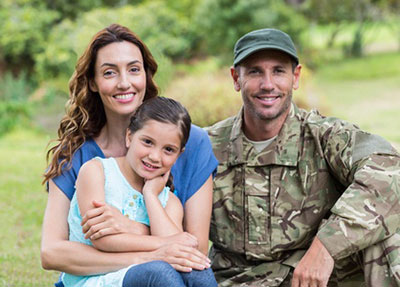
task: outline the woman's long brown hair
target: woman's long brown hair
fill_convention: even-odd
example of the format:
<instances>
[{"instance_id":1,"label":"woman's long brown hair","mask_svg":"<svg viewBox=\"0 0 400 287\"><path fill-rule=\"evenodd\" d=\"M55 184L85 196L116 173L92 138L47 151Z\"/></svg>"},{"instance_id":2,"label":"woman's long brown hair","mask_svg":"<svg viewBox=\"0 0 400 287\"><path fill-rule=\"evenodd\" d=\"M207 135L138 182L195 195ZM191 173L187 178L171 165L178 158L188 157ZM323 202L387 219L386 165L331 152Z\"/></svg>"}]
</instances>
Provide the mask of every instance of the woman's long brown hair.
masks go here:
<instances>
[{"instance_id":1,"label":"woman's long brown hair","mask_svg":"<svg viewBox=\"0 0 400 287\"><path fill-rule=\"evenodd\" d=\"M106 122L106 115L99 94L90 90L89 83L94 77L94 69L98 51L103 47L115 42L129 41L138 47L142 54L146 76L146 88L144 101L157 96L159 91L153 79L158 66L149 50L139 37L126 27L117 24L113 24L108 27L98 32L92 39L87 48L78 61L73 74L69 82L69 87L70 97L67 105L66 114L61 121L58 130L58 139L54 140L58 143L50 148L46 157L48 163L51 157L49 166L44 175L43 183L61 174L64 166L70 167L71 160L76 150L80 148L87 138L97 136Z\"/></svg>"}]
</instances>

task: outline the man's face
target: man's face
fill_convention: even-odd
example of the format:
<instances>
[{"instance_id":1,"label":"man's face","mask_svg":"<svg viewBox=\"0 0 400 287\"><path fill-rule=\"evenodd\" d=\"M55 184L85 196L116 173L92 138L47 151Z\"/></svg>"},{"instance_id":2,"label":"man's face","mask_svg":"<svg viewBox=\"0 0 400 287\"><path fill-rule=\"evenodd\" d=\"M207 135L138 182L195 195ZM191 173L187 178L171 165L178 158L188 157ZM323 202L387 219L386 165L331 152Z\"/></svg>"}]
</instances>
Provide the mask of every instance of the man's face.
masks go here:
<instances>
[{"instance_id":1,"label":"man's face","mask_svg":"<svg viewBox=\"0 0 400 287\"><path fill-rule=\"evenodd\" d=\"M268 121L285 118L288 114L292 96L292 88L297 90L301 67L299 64L293 71L292 60L286 53L274 50L263 50L253 54L247 58L236 68L231 68L231 72L234 82L235 91L241 91L244 107L245 123L249 118L253 123L256 121Z\"/></svg>"}]
</instances>

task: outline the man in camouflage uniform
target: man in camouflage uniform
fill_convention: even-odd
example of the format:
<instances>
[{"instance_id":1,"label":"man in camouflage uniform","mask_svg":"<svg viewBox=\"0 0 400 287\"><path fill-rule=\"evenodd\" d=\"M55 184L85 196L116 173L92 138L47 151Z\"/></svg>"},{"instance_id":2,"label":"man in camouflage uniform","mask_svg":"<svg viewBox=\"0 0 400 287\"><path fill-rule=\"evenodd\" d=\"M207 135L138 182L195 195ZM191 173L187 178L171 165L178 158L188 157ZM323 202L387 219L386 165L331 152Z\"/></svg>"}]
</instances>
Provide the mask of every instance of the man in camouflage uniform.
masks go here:
<instances>
[{"instance_id":1,"label":"man in camouflage uniform","mask_svg":"<svg viewBox=\"0 0 400 287\"><path fill-rule=\"evenodd\" d=\"M234 51L234 65L231 70L235 90L242 92L243 106L238 114L208 128L214 151L220 163L214 183L214 200L210 235L213 245L211 252L212 266L220 286L400 286L400 157L390 144L380 137L361 131L358 127L335 118L324 117L315 111L307 112L298 108L292 101L292 90L297 88L301 69L293 42L287 34L275 29L264 29L251 32L237 41Z\"/></svg>"}]
</instances>

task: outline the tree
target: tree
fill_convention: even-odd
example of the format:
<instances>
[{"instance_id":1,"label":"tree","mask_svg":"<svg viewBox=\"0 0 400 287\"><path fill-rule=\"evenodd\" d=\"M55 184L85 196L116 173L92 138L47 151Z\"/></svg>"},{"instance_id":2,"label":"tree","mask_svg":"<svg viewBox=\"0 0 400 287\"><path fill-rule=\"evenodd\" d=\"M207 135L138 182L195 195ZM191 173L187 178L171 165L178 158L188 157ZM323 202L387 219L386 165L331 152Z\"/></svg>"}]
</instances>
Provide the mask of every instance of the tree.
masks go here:
<instances>
[{"instance_id":1,"label":"tree","mask_svg":"<svg viewBox=\"0 0 400 287\"><path fill-rule=\"evenodd\" d=\"M293 7L288 5L281 1L273 0L268 1L262 0L204 0L200 4L195 16L194 23L195 27L200 39L198 48L205 53L228 53L231 55L235 42L244 34L252 30L270 27L281 29L291 35L296 44L300 46L300 36L302 31L306 29L307 23L306 19L301 15L295 11Z\"/></svg>"},{"instance_id":2,"label":"tree","mask_svg":"<svg viewBox=\"0 0 400 287\"><path fill-rule=\"evenodd\" d=\"M352 42L345 51L353 56L361 56L363 53L365 26L366 23L370 23L382 18L382 11L379 4L387 0L309 0L303 5L303 10L306 16L313 21L319 24L333 24L334 26L328 43L328 47L333 46L336 37L345 25L352 22L357 23Z\"/></svg>"}]
</instances>

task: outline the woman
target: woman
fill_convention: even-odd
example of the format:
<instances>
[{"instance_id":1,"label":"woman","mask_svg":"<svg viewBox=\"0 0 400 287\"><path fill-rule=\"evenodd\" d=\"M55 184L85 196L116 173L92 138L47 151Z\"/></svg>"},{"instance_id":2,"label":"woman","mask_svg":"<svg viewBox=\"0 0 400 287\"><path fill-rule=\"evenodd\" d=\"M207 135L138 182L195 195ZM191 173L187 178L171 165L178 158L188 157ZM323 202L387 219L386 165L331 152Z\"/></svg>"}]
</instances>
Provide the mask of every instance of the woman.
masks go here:
<instances>
[{"instance_id":1,"label":"woman","mask_svg":"<svg viewBox=\"0 0 400 287\"><path fill-rule=\"evenodd\" d=\"M49 196L43 223L41 254L43 268L52 269L79 275L90 275L111 272L131 265L157 260L167 261L178 271L188 272L193 269L202 270L210 266L206 256L208 247L208 232L211 213L212 189L212 172L218 166L206 134L196 126L192 126L185 152L181 155L172 169L175 187L178 191L177 195L184 207L184 230L195 236L199 242L197 248L176 243L148 252L109 253L100 251L88 245L68 241L68 229L67 218L70 202L75 190L75 181L81 166L87 161L95 157L117 157L125 155L127 149L124 143L125 132L132 114L142 102L157 96L158 91L153 79L157 66L150 52L141 40L127 28L114 24L96 34L79 60L70 82L70 99L67 113L61 122L58 132L58 143L49 150L48 157L52 157L49 168L46 172L44 181L48 183ZM127 219L117 210L101 202L93 202L93 209L83 215L82 227L87 237L94 239L111 234L126 233L142 233L143 225ZM112 45L120 42L128 42L134 45Z\"/></svg>"}]
</instances>

